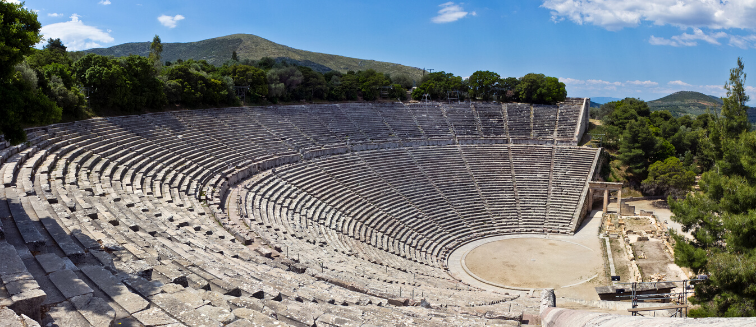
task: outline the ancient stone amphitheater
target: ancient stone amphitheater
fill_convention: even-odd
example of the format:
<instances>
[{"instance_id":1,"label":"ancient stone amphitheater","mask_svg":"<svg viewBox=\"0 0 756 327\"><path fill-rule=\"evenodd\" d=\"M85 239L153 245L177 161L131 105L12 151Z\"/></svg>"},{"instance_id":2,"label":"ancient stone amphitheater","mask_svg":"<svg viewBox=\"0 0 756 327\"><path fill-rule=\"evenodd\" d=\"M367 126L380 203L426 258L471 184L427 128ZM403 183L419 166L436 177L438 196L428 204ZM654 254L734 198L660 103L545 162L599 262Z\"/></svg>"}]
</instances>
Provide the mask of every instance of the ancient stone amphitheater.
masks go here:
<instances>
[{"instance_id":1,"label":"ancient stone amphitheater","mask_svg":"<svg viewBox=\"0 0 756 327\"><path fill-rule=\"evenodd\" d=\"M456 248L472 241L496 235L574 233L586 211L587 182L593 177L600 150L576 146L587 125L588 99L570 99L555 106L520 104L374 104L364 103L213 109L103 118L29 129L29 142L19 146L0 145L0 235L0 309L0 320L49 326L165 326L286 326L476 326L519 323L523 313L538 314L538 300L511 292L484 291L460 282L447 273L447 256Z\"/></svg>"}]
</instances>

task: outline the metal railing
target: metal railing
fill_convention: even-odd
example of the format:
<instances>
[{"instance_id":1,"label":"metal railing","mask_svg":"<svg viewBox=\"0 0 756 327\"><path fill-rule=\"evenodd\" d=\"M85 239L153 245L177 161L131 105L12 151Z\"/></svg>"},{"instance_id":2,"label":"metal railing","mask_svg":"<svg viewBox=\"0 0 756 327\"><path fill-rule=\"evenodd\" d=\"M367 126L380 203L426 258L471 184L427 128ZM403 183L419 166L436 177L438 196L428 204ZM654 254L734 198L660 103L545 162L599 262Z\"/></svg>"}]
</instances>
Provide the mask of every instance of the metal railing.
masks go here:
<instances>
[{"instance_id":1,"label":"metal railing","mask_svg":"<svg viewBox=\"0 0 756 327\"><path fill-rule=\"evenodd\" d=\"M689 279L684 280L667 281L649 282L632 282L614 283L617 285L630 285L631 295L616 296L619 298L630 298L632 302L632 308L627 310L634 316L639 315L643 316L639 311L648 311L667 310L674 309L675 311L670 317L687 317L688 307L689 286L692 286L696 282L703 281L707 279ZM653 284L656 289L660 283L682 283L682 292L676 292L673 290L668 293L664 292L641 294L637 293L643 292L649 289L639 290L638 285L646 285ZM671 305L655 307L638 308L638 303L648 301L676 302L678 305Z\"/></svg>"}]
</instances>

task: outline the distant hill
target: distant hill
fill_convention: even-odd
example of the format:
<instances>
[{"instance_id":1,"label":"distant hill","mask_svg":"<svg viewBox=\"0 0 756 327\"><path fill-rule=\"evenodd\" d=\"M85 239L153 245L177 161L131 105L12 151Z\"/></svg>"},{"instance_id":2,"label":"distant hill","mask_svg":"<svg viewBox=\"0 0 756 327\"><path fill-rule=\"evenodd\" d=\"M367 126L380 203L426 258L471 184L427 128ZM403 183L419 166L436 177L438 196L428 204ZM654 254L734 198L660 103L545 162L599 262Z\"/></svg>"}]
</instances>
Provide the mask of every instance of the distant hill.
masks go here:
<instances>
[{"instance_id":1,"label":"distant hill","mask_svg":"<svg viewBox=\"0 0 756 327\"><path fill-rule=\"evenodd\" d=\"M590 107L593 108L597 108L601 107L602 104L597 103L591 100L590 103Z\"/></svg>"},{"instance_id":2,"label":"distant hill","mask_svg":"<svg viewBox=\"0 0 756 327\"><path fill-rule=\"evenodd\" d=\"M332 70L336 70L345 73L349 70L354 71L372 69L394 76L404 74L419 82L422 76L423 71L418 68L392 63L346 57L342 56L301 50L282 45L254 35L246 34L236 34L194 42L184 43L163 43L162 59L166 61L175 61L179 59L207 60L211 64L218 66L231 59L233 50L237 52L239 60L249 59L256 60L265 57L269 57L309 67L322 73ZM150 42L138 42L118 45L107 48L99 48L86 50L83 52L119 57L132 54L148 56L150 48Z\"/></svg>"},{"instance_id":3,"label":"distant hill","mask_svg":"<svg viewBox=\"0 0 756 327\"><path fill-rule=\"evenodd\" d=\"M618 98L608 97L594 97L590 99L592 100L591 101L596 103L600 105L603 104L614 101L618 101L623 99Z\"/></svg>"},{"instance_id":4,"label":"distant hill","mask_svg":"<svg viewBox=\"0 0 756 327\"><path fill-rule=\"evenodd\" d=\"M667 110L677 117L689 114L696 116L705 113L708 107L712 113L719 112L723 103L721 99L717 97L693 91L680 91L658 99L647 102L652 111Z\"/></svg>"}]
</instances>

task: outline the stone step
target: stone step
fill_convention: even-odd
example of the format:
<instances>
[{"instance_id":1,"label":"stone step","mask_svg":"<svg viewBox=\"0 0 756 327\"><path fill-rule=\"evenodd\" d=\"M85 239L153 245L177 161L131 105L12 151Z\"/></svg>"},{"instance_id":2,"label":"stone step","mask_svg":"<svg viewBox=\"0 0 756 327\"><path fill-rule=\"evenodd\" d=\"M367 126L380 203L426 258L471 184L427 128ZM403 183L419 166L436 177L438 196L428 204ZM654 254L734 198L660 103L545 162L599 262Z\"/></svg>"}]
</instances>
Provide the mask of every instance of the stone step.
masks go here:
<instances>
[{"instance_id":1,"label":"stone step","mask_svg":"<svg viewBox=\"0 0 756 327\"><path fill-rule=\"evenodd\" d=\"M104 268L97 266L83 266L79 268L88 278L94 282L96 286L127 311L131 314L141 311L149 306L149 302L135 293L133 293L117 278Z\"/></svg>"}]
</instances>

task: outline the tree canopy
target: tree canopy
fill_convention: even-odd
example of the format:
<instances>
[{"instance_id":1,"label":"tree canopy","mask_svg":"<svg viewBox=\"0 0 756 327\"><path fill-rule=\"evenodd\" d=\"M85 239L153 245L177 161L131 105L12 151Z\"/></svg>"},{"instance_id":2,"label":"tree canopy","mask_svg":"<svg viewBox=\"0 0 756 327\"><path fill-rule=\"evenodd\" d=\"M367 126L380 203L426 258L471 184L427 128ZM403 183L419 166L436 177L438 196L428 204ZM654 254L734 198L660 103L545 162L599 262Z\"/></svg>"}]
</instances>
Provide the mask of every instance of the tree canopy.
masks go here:
<instances>
[{"instance_id":1,"label":"tree canopy","mask_svg":"<svg viewBox=\"0 0 756 327\"><path fill-rule=\"evenodd\" d=\"M523 102L539 104L554 104L561 101L564 101L567 95L566 87L564 83L558 81L558 79L554 77L548 77L543 74L530 73L521 78L514 91L519 101Z\"/></svg>"},{"instance_id":2,"label":"tree canopy","mask_svg":"<svg viewBox=\"0 0 756 327\"><path fill-rule=\"evenodd\" d=\"M23 5L0 1L0 98L3 102L0 106L0 128L6 139L12 143L17 144L26 140L26 136L23 127L33 125L53 123L61 119L62 109L40 89L39 77L34 69L24 62L24 58L36 51L32 46L41 40L40 30L41 26L37 19L37 14L30 10L23 8ZM58 51L49 46L45 51ZM48 86L47 82L42 86Z\"/></svg>"},{"instance_id":3,"label":"tree canopy","mask_svg":"<svg viewBox=\"0 0 756 327\"><path fill-rule=\"evenodd\" d=\"M747 98L740 86L744 85L743 63L739 57L736 69L731 70L730 78L725 85L728 96L725 100L728 108L719 119L715 117L708 125L711 132L708 139L717 138L722 151L708 151L714 162L710 170L704 172L699 183L701 191L691 194L680 200L669 199L671 211L675 214L672 218L683 226L683 230L691 233L692 239L676 236L675 261L678 265L689 267L697 272L710 274L710 278L696 287L692 301L702 307L690 311L690 316L756 316L756 224L756 145L756 132L749 132L747 127L742 124L745 118L745 111L740 107ZM711 143L705 139L701 143Z\"/></svg>"},{"instance_id":4,"label":"tree canopy","mask_svg":"<svg viewBox=\"0 0 756 327\"><path fill-rule=\"evenodd\" d=\"M669 157L663 161L657 161L649 166L648 173L648 177L643 181L642 188L647 194L680 197L685 196L692 188L695 183L695 178L696 174L685 167L684 163L675 157Z\"/></svg>"}]
</instances>

